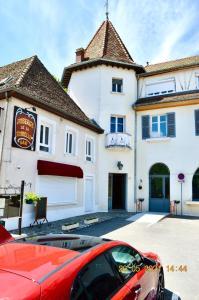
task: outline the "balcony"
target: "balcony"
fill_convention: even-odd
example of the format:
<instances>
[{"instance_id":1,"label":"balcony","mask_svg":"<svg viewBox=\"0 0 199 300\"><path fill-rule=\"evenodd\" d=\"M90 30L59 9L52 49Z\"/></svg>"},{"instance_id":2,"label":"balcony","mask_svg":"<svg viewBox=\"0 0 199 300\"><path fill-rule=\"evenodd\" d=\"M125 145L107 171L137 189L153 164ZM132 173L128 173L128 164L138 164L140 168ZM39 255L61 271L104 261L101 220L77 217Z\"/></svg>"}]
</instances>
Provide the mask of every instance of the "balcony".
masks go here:
<instances>
[{"instance_id":1,"label":"balcony","mask_svg":"<svg viewBox=\"0 0 199 300\"><path fill-rule=\"evenodd\" d=\"M106 148L127 148L131 149L131 135L127 133L108 133L106 136Z\"/></svg>"}]
</instances>

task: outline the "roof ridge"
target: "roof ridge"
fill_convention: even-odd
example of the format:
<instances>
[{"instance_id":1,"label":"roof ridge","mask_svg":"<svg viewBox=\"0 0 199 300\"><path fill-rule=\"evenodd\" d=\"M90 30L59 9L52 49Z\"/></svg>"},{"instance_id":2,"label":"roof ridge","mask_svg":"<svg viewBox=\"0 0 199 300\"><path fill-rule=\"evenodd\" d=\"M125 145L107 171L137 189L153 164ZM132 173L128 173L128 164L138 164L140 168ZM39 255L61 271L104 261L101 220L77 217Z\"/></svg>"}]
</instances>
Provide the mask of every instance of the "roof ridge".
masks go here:
<instances>
[{"instance_id":1,"label":"roof ridge","mask_svg":"<svg viewBox=\"0 0 199 300\"><path fill-rule=\"evenodd\" d=\"M19 86L22 82L25 76L31 67L33 63L37 57L37 55L33 55L35 56L30 57L30 61L24 69L20 76L19 77L16 83L16 86Z\"/></svg>"},{"instance_id":2,"label":"roof ridge","mask_svg":"<svg viewBox=\"0 0 199 300\"><path fill-rule=\"evenodd\" d=\"M110 24L112 28L116 38L122 47L125 53L126 57L134 62L134 61L131 56L129 52L126 47L122 41L122 40L119 34L114 27L111 21L108 21Z\"/></svg>"},{"instance_id":3,"label":"roof ridge","mask_svg":"<svg viewBox=\"0 0 199 300\"><path fill-rule=\"evenodd\" d=\"M199 57L199 55L194 55L192 56L188 56L180 58L174 59L169 60L157 63L147 65L144 67L148 67L158 65L167 63L174 62L190 58Z\"/></svg>"},{"instance_id":4,"label":"roof ridge","mask_svg":"<svg viewBox=\"0 0 199 300\"><path fill-rule=\"evenodd\" d=\"M92 42L95 38L96 36L103 26L103 24L107 21L103 21L101 25L96 32L93 37L90 41L86 48L85 49L85 53L86 51Z\"/></svg>"},{"instance_id":5,"label":"roof ridge","mask_svg":"<svg viewBox=\"0 0 199 300\"><path fill-rule=\"evenodd\" d=\"M103 50L102 57L106 54L107 50L106 52L107 49L106 48L108 40L108 33L107 35L108 32L109 22L107 19L105 22L106 26L104 36Z\"/></svg>"}]
</instances>

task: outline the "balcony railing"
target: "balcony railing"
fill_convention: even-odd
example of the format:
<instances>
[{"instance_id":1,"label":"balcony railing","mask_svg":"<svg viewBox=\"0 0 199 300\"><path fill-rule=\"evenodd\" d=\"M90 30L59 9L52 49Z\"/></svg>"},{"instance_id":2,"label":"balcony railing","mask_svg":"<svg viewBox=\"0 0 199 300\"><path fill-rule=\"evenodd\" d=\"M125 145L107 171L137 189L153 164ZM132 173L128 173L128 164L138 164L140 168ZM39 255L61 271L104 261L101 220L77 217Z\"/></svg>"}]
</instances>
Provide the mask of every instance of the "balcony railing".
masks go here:
<instances>
[{"instance_id":1,"label":"balcony railing","mask_svg":"<svg viewBox=\"0 0 199 300\"><path fill-rule=\"evenodd\" d=\"M108 133L106 136L106 148L117 148L115 147L127 148L131 149L131 135L127 133Z\"/></svg>"}]
</instances>

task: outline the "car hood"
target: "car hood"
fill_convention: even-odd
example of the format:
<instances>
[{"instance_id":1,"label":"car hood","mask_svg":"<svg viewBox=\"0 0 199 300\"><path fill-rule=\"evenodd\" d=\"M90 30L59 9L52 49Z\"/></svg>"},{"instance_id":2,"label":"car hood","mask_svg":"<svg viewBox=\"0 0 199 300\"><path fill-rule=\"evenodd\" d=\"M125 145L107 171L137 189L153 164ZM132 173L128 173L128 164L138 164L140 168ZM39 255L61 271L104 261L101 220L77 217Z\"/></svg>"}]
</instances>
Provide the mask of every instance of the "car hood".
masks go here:
<instances>
[{"instance_id":1,"label":"car hood","mask_svg":"<svg viewBox=\"0 0 199 300\"><path fill-rule=\"evenodd\" d=\"M14 240L14 239L10 233L1 225L0 226L0 245Z\"/></svg>"},{"instance_id":2,"label":"car hood","mask_svg":"<svg viewBox=\"0 0 199 300\"><path fill-rule=\"evenodd\" d=\"M13 300L30 300L34 299L35 300L39 300L40 298L40 287L37 283L22 276L17 275L11 272L9 272L0 269L0 299Z\"/></svg>"},{"instance_id":3,"label":"car hood","mask_svg":"<svg viewBox=\"0 0 199 300\"><path fill-rule=\"evenodd\" d=\"M42 245L29 244L16 242L11 242L1 245L0 246L0 270L2 270L16 274L32 280L38 282L43 278L48 275L54 272L64 264L79 255L79 252L70 250L53 247L46 246Z\"/></svg>"}]
</instances>

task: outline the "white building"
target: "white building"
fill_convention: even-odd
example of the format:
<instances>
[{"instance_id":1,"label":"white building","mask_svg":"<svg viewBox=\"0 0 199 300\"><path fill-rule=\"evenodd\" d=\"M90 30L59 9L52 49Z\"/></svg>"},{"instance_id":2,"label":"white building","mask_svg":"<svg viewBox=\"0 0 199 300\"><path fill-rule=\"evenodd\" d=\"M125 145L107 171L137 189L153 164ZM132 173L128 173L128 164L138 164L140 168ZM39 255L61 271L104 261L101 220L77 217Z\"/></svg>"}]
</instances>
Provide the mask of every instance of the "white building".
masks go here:
<instances>
[{"instance_id":1,"label":"white building","mask_svg":"<svg viewBox=\"0 0 199 300\"><path fill-rule=\"evenodd\" d=\"M62 80L63 85L68 88L69 94L82 108L90 118L94 118L104 130L104 134L99 136L98 161L98 172L99 176L98 187L98 197L100 201L97 206L99 210L118 209L125 209L129 211L136 211L138 199L144 199L143 206L144 211L169 211L175 200L180 201L182 196L182 213L189 215L199 215L199 157L198 153L199 145L199 56L191 57L154 65L149 65L144 68L134 62L110 21L106 20L101 25L86 49L80 48L76 50L76 63L64 69ZM181 213L181 202L178 206L178 213ZM178 177L179 173L181 178L185 178L180 182Z\"/></svg>"},{"instance_id":2,"label":"white building","mask_svg":"<svg viewBox=\"0 0 199 300\"><path fill-rule=\"evenodd\" d=\"M26 180L25 192L31 191L48 198L47 211L47 219L51 221L91 212L120 209L132 212L140 210L139 199L144 199L141 208L145 211L169 212L175 200L183 202L178 205L178 213L199 216L199 56L191 57L144 67L135 63L110 21L106 20L101 25L86 49L80 48L76 51L76 63L65 68L62 77L62 84L68 88L68 95L48 72L36 56L0 68L0 217L6 221L6 228L11 229L17 227L18 219L19 189L21 181ZM24 203L23 216L23 226L27 226L34 221L34 207ZM6 210L2 207L4 198L10 198Z\"/></svg>"},{"instance_id":3,"label":"white building","mask_svg":"<svg viewBox=\"0 0 199 300\"><path fill-rule=\"evenodd\" d=\"M47 217L48 221L56 220L85 213L96 209L94 204L97 200L97 192L95 188L95 183L97 179L96 173L98 146L97 136L104 131L86 116L45 68L36 56L0 68L0 107L1 111L0 122L0 210L1 218L6 221L6 228L11 229L18 227L19 199L21 181L25 180L25 192L31 191L48 198L47 207ZM34 220L34 206L24 203L23 212L23 226L29 226Z\"/></svg>"}]
</instances>

